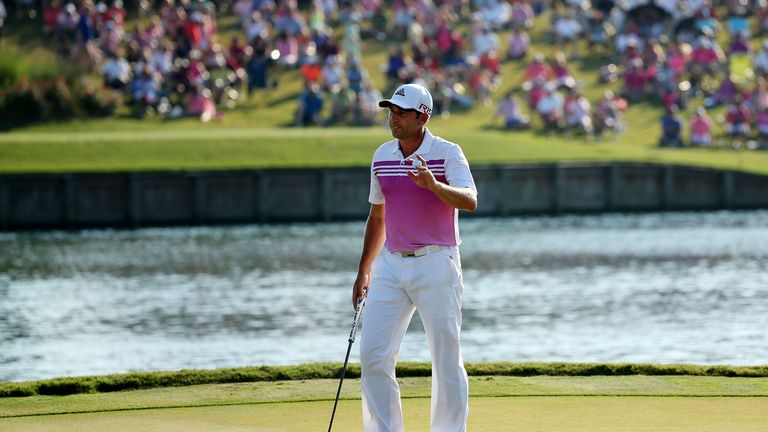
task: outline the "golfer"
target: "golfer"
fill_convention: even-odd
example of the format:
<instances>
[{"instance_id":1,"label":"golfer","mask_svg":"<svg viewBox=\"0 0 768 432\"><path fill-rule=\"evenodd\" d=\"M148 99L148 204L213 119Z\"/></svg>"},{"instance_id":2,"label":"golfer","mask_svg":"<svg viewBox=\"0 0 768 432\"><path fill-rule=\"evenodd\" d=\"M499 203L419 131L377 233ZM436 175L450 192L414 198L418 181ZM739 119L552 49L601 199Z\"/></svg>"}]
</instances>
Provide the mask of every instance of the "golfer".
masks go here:
<instances>
[{"instance_id":1,"label":"golfer","mask_svg":"<svg viewBox=\"0 0 768 432\"><path fill-rule=\"evenodd\" d=\"M427 127L433 107L431 94L421 85L407 84L399 87L390 99L379 102L379 106L389 109L389 126L395 139L381 145L373 155L369 201L371 206L365 229L363 249L353 290L353 302L362 295L364 286L368 288L365 320L361 338L362 396L364 431L369 432L399 432L404 430L399 388L394 374L401 343L414 312L418 310L425 330L432 361L431 431L465 432L468 412L468 382L460 348L461 308L463 284L459 252L458 209L473 211L477 208L477 193L467 160L459 146L431 134Z\"/></svg>"}]
</instances>

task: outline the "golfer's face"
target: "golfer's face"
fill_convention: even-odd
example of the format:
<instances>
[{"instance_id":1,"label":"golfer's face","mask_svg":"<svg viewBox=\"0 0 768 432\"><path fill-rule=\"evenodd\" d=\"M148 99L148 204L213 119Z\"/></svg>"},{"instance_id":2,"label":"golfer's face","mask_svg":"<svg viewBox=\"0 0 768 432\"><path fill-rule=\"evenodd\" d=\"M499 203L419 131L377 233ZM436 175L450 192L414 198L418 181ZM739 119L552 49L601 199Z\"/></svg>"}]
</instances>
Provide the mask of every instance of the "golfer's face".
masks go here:
<instances>
[{"instance_id":1,"label":"golfer's face","mask_svg":"<svg viewBox=\"0 0 768 432\"><path fill-rule=\"evenodd\" d=\"M393 137L400 139L406 138L420 131L421 121L421 117L420 113L414 110L404 110L394 105L390 105L389 124Z\"/></svg>"}]
</instances>

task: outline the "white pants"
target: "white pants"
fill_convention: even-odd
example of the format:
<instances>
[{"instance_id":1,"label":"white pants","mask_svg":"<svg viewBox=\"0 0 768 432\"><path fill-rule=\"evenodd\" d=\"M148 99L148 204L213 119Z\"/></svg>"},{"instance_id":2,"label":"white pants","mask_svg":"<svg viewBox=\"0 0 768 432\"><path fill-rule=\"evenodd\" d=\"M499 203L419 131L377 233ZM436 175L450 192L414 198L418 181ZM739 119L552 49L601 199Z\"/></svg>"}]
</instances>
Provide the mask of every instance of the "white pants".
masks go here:
<instances>
[{"instance_id":1,"label":"white pants","mask_svg":"<svg viewBox=\"0 0 768 432\"><path fill-rule=\"evenodd\" d=\"M461 309L463 282L458 248L453 247L420 257L402 257L384 250L374 261L361 334L361 382L364 432L404 432L399 386L394 373L401 343L414 312L418 310L425 330L432 361L431 432L465 432L468 413L468 382L460 348Z\"/></svg>"}]
</instances>

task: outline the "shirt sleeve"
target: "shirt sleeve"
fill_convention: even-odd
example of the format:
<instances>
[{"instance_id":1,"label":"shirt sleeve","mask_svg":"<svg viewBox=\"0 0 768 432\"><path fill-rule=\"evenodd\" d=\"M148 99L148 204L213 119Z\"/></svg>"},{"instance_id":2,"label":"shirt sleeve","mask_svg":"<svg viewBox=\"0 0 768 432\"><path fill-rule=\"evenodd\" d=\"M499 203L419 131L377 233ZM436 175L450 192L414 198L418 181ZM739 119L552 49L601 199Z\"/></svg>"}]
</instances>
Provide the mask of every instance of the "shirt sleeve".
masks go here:
<instances>
[{"instance_id":1,"label":"shirt sleeve","mask_svg":"<svg viewBox=\"0 0 768 432\"><path fill-rule=\"evenodd\" d=\"M373 163L371 167L370 178L370 188L368 201L372 204L384 204L385 202L384 196L379 183L378 179L375 174L373 170Z\"/></svg>"},{"instance_id":2,"label":"shirt sleeve","mask_svg":"<svg viewBox=\"0 0 768 432\"><path fill-rule=\"evenodd\" d=\"M463 187L470 188L476 191L477 190L470 170L469 164L459 145L455 145L451 155L446 162L446 177L449 185L456 187Z\"/></svg>"}]
</instances>

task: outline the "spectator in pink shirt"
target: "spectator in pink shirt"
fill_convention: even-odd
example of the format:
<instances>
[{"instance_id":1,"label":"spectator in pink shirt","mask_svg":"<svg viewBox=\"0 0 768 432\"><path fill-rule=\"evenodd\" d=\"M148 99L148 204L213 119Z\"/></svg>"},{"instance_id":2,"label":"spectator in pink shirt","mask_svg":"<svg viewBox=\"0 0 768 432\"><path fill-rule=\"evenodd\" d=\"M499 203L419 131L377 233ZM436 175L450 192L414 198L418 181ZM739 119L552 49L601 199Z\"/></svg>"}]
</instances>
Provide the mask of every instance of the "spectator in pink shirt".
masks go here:
<instances>
[{"instance_id":1,"label":"spectator in pink shirt","mask_svg":"<svg viewBox=\"0 0 768 432\"><path fill-rule=\"evenodd\" d=\"M517 28L524 28L529 29L533 27L534 11L532 6L528 2L522 1L517 1L512 6L512 24Z\"/></svg>"},{"instance_id":2,"label":"spectator in pink shirt","mask_svg":"<svg viewBox=\"0 0 768 432\"><path fill-rule=\"evenodd\" d=\"M554 60L554 65L552 66L552 70L554 74L555 80L558 86L565 85L574 81L574 79L569 69L566 55L562 52L556 52Z\"/></svg>"},{"instance_id":3,"label":"spectator in pink shirt","mask_svg":"<svg viewBox=\"0 0 768 432\"><path fill-rule=\"evenodd\" d=\"M703 36L698 39L697 45L694 49L691 56L692 64L692 68L700 68L702 73L713 75L719 72L721 66L725 59L723 52L713 41L706 37Z\"/></svg>"},{"instance_id":4,"label":"spectator in pink shirt","mask_svg":"<svg viewBox=\"0 0 768 432\"><path fill-rule=\"evenodd\" d=\"M196 86L193 91L188 97L186 110L188 115L198 117L203 122L207 122L213 119L218 120L221 118L221 113L218 112L212 99L211 92L210 90L202 86Z\"/></svg>"},{"instance_id":5,"label":"spectator in pink shirt","mask_svg":"<svg viewBox=\"0 0 768 432\"><path fill-rule=\"evenodd\" d=\"M530 122L530 118L522 113L520 100L517 97L514 90L511 90L499 101L497 109L493 116L494 119L499 117L503 118L505 128L515 130L528 129Z\"/></svg>"},{"instance_id":6,"label":"spectator in pink shirt","mask_svg":"<svg viewBox=\"0 0 768 432\"><path fill-rule=\"evenodd\" d=\"M545 61L544 55L541 53L536 53L534 57L534 61L526 67L525 76L525 81L533 81L538 80L549 81L553 76L553 72L550 66Z\"/></svg>"},{"instance_id":7,"label":"spectator in pink shirt","mask_svg":"<svg viewBox=\"0 0 768 432\"><path fill-rule=\"evenodd\" d=\"M674 42L670 44L667 53L667 60L670 66L675 73L676 78L680 76L684 72L689 59L686 51L689 47L679 42Z\"/></svg>"},{"instance_id":8,"label":"spectator in pink shirt","mask_svg":"<svg viewBox=\"0 0 768 432\"><path fill-rule=\"evenodd\" d=\"M755 113L755 126L762 141L765 141L768 137L768 108L763 108Z\"/></svg>"},{"instance_id":9,"label":"spectator in pink shirt","mask_svg":"<svg viewBox=\"0 0 768 432\"><path fill-rule=\"evenodd\" d=\"M737 97L735 101L727 106L725 119L726 121L726 133L730 136L743 136L750 132L750 112L741 99L741 97Z\"/></svg>"},{"instance_id":10,"label":"spectator in pink shirt","mask_svg":"<svg viewBox=\"0 0 768 432\"><path fill-rule=\"evenodd\" d=\"M276 48L279 53L278 63L281 65L292 68L298 65L297 64L299 55L299 50L296 38L285 32L281 32L278 36L275 45Z\"/></svg>"},{"instance_id":11,"label":"spectator in pink shirt","mask_svg":"<svg viewBox=\"0 0 768 432\"><path fill-rule=\"evenodd\" d=\"M539 79L535 79L527 85L523 84L523 89L528 90L528 104L529 108L533 110L537 105L540 100L544 95L545 92L544 87L546 81Z\"/></svg>"},{"instance_id":12,"label":"spectator in pink shirt","mask_svg":"<svg viewBox=\"0 0 768 432\"><path fill-rule=\"evenodd\" d=\"M690 122L690 146L708 147L712 145L711 126L711 121L704 107L698 107Z\"/></svg>"},{"instance_id":13,"label":"spectator in pink shirt","mask_svg":"<svg viewBox=\"0 0 768 432\"><path fill-rule=\"evenodd\" d=\"M507 59L512 60L520 59L526 56L530 46L530 37L520 28L515 28L508 39Z\"/></svg>"},{"instance_id":14,"label":"spectator in pink shirt","mask_svg":"<svg viewBox=\"0 0 768 432\"><path fill-rule=\"evenodd\" d=\"M642 61L638 58L633 60L624 75L624 83L623 94L625 98L632 102L638 101L644 99L647 95L647 77L643 67Z\"/></svg>"}]
</instances>

